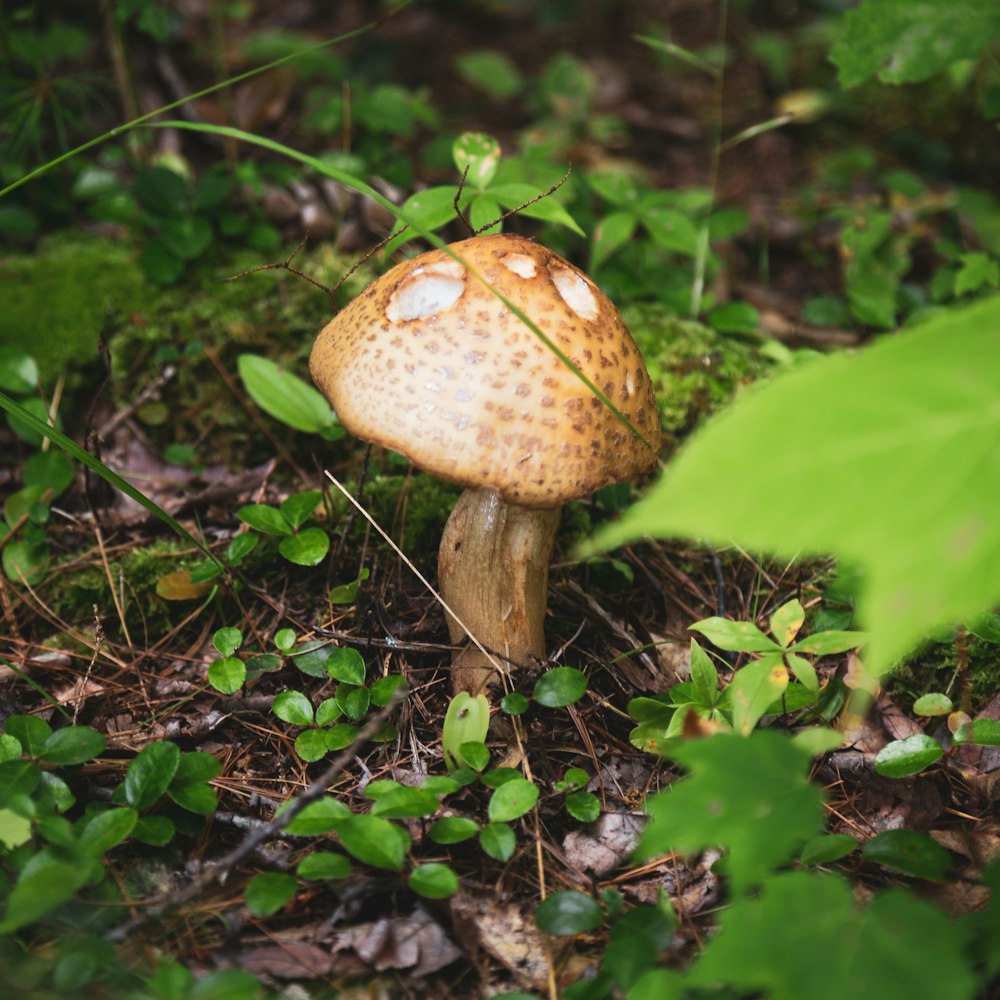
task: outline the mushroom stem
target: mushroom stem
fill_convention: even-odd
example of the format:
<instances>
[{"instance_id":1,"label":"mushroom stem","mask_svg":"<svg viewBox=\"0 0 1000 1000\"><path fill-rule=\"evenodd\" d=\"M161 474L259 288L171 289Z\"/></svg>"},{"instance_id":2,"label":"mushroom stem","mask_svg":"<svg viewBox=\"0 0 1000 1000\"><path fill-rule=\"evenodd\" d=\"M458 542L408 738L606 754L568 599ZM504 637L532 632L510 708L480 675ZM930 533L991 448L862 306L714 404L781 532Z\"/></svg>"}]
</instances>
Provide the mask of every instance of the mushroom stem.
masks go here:
<instances>
[{"instance_id":1,"label":"mushroom stem","mask_svg":"<svg viewBox=\"0 0 1000 1000\"><path fill-rule=\"evenodd\" d=\"M495 667L468 638L466 627L483 646L516 662L545 658L544 624L549 560L559 519L559 509L533 509L506 503L496 491L488 489L468 489L460 496L444 529L439 551L439 585L443 598L466 628L462 627L451 615L447 615L451 641L464 647L453 656L452 673L454 692L478 693L498 681Z\"/></svg>"}]
</instances>

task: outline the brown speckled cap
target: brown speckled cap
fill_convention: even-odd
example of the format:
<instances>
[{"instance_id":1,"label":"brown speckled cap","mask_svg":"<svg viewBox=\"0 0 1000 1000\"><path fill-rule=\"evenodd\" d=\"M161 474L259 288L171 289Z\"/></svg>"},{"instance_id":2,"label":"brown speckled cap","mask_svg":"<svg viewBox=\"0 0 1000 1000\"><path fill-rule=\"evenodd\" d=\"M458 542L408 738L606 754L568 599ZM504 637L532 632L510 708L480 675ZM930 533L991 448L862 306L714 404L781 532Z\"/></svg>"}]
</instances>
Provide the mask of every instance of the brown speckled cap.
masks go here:
<instances>
[{"instance_id":1,"label":"brown speckled cap","mask_svg":"<svg viewBox=\"0 0 1000 1000\"><path fill-rule=\"evenodd\" d=\"M511 235L491 235L456 242L449 248L526 313L593 383L601 388L649 444L641 442L494 294L443 251L434 250L397 265L365 289L321 331L310 357L311 375L351 434L402 453L420 468L465 487L496 489L508 502L545 509L588 494L610 483L627 480L653 466L661 436L652 386L639 351L613 304L584 274L557 255L530 240Z\"/></svg>"}]
</instances>

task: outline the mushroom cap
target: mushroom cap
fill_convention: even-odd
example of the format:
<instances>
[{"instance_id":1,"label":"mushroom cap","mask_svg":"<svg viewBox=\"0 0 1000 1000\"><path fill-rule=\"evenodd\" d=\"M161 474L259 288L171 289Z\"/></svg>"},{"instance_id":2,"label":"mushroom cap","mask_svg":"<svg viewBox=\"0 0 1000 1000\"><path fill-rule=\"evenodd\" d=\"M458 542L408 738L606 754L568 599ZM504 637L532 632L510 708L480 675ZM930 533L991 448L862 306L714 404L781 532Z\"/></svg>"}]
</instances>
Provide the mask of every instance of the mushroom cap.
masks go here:
<instances>
[{"instance_id":1,"label":"mushroom cap","mask_svg":"<svg viewBox=\"0 0 1000 1000\"><path fill-rule=\"evenodd\" d=\"M449 247L474 273L439 249L400 263L367 287L320 332L310 358L311 375L351 434L405 454L417 467L465 487L494 489L509 503L547 509L646 471L655 464L661 433L652 385L638 349L612 302L591 280L558 255L528 239L512 235L490 235L464 240ZM646 441L640 439L517 317L473 274L481 276L519 307L608 397Z\"/></svg>"}]
</instances>

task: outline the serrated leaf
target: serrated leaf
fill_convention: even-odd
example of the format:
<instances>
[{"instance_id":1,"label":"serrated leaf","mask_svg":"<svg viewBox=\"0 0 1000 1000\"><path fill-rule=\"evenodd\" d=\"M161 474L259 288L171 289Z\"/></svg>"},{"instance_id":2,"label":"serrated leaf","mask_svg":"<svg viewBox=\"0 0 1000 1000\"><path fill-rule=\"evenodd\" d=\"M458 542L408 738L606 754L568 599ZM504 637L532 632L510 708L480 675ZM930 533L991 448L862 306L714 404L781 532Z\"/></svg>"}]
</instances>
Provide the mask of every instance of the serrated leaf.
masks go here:
<instances>
[{"instance_id":1,"label":"serrated leaf","mask_svg":"<svg viewBox=\"0 0 1000 1000\"><path fill-rule=\"evenodd\" d=\"M314 714L312 705L307 696L300 691L290 690L279 694L272 700L271 711L281 720L294 725L307 726L312 724L314 720Z\"/></svg>"},{"instance_id":2,"label":"serrated leaf","mask_svg":"<svg viewBox=\"0 0 1000 1000\"><path fill-rule=\"evenodd\" d=\"M326 399L314 387L269 359L258 355L244 354L238 358L238 371L250 396L266 413L294 429L308 433L321 433L337 426L336 416Z\"/></svg>"},{"instance_id":3,"label":"serrated leaf","mask_svg":"<svg viewBox=\"0 0 1000 1000\"><path fill-rule=\"evenodd\" d=\"M727 867L737 895L795 856L801 845L819 832L823 822L822 793L805 777L812 758L781 732L762 730L745 737L726 733L674 746L668 754L689 769L689 775L646 802L653 818L640 839L636 856L642 860L674 850L690 853L720 845L728 851Z\"/></svg>"},{"instance_id":4,"label":"serrated leaf","mask_svg":"<svg viewBox=\"0 0 1000 1000\"><path fill-rule=\"evenodd\" d=\"M969 619L1000 600L1000 522L995 515L995 498L1000 492L1000 466L989 459L1000 448L1000 409L995 388L1000 382L1000 295L969 307L945 311L899 337L883 338L861 352L828 356L791 370L748 392L696 434L672 465L668 476L617 522L598 533L597 546L613 546L643 535L697 537L790 556L830 552L865 571L865 585L858 595L858 615L869 628L868 669L878 677L936 626ZM726 493L733 483L740 483L740 503ZM917 487L934 468L933 488ZM762 474L761 454L769 454L766 472Z\"/></svg>"},{"instance_id":5,"label":"serrated leaf","mask_svg":"<svg viewBox=\"0 0 1000 1000\"><path fill-rule=\"evenodd\" d=\"M879 751L875 759L875 771L884 777L901 778L917 774L933 764L943 756L944 750L939 742L926 734L915 734L904 739L891 742Z\"/></svg>"}]
</instances>

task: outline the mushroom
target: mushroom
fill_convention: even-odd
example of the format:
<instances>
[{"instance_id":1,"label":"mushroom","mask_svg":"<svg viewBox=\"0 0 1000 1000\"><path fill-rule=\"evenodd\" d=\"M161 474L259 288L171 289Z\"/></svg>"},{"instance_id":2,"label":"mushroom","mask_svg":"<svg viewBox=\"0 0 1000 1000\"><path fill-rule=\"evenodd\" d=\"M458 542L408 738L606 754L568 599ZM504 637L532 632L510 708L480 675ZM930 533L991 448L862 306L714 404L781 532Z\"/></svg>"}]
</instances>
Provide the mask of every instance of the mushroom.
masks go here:
<instances>
[{"instance_id":1,"label":"mushroom","mask_svg":"<svg viewBox=\"0 0 1000 1000\"><path fill-rule=\"evenodd\" d=\"M549 561L562 504L650 469L656 462L660 430L652 385L638 349L610 300L587 276L550 250L517 235L490 235L451 244L451 255L436 249L399 264L371 284L321 331L310 356L310 373L351 434L405 454L416 466L465 488L446 524L439 551L439 581L453 643L462 646L451 664L454 690L478 693L496 680L496 662L467 641L466 629L483 646L516 664L546 658L543 629ZM636 434L489 288L487 282L523 311L608 399L635 429Z\"/></svg>"}]
</instances>

